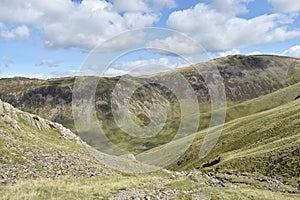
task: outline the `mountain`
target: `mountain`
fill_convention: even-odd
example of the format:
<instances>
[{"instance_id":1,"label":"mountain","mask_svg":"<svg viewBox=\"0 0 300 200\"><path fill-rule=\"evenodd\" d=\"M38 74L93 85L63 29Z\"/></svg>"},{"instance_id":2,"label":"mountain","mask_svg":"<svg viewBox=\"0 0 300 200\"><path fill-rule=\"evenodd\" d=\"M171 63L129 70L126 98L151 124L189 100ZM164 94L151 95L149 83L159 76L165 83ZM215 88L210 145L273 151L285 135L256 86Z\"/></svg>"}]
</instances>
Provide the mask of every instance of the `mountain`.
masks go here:
<instances>
[{"instance_id":1,"label":"mountain","mask_svg":"<svg viewBox=\"0 0 300 200\"><path fill-rule=\"evenodd\" d=\"M208 130L204 130L187 137L171 142L164 146L152 149L143 153L143 157L147 157L147 159L151 159L152 154L164 148L164 152L169 152L171 155L178 151L178 145L186 140L189 141L191 136L195 138L189 148L176 163L172 164L169 168L175 170L181 170L198 169L204 172L222 173L233 174L244 173L260 175L279 178L282 180L293 184L299 188L300 166L300 100L298 99L266 111L253 114L233 120L229 122L225 123L222 133L216 145L210 153L204 158L199 158L201 146ZM262 99L255 99L248 102L248 106L252 102L258 102ZM157 163L163 162L159 158L155 158ZM218 129L218 126L213 129Z\"/></svg>"},{"instance_id":2,"label":"mountain","mask_svg":"<svg viewBox=\"0 0 300 200\"><path fill-rule=\"evenodd\" d=\"M108 175L114 172L106 168L91 155L85 143L77 136L68 129L65 128L60 124L49 121L38 116L21 111L7 103L0 101L0 161L1 165L0 172L0 183L9 183L21 179L51 178L64 176L87 177Z\"/></svg>"},{"instance_id":3,"label":"mountain","mask_svg":"<svg viewBox=\"0 0 300 200\"><path fill-rule=\"evenodd\" d=\"M299 175L299 130L294 128L294 124L299 124L299 117L300 101L296 100L278 108L258 114L229 122L225 126L225 132L216 149L204 162L193 157L197 152L203 136L203 132L197 133L197 138L187 153L171 168L199 168L200 170L171 171L167 170L143 174L124 174L108 168L97 161L92 152L80 138L61 125L42 118L19 110L7 103L0 101L0 167L1 180L0 194L2 199L72 199L76 198L83 199L130 199L134 198L151 199L240 199L299 199L299 182L297 183ZM262 131L247 137L254 127L250 124L251 120L256 123L257 116L260 120L259 126L276 117L276 121L268 126L275 130L281 124L285 124L282 128L286 132L277 131L262 135ZM243 129L249 132L239 136L239 129ZM218 163L213 163L217 153L220 157ZM278 119L282 119L277 127L273 127ZM183 138L170 145L173 149L176 144ZM271 177L264 176L262 172L269 173ZM254 141L258 136L260 139L259 143ZM127 161L117 163L124 165ZM272 163L275 170L270 169ZM155 148L149 151L155 151Z\"/></svg>"},{"instance_id":4,"label":"mountain","mask_svg":"<svg viewBox=\"0 0 300 200\"><path fill-rule=\"evenodd\" d=\"M227 101L227 106L233 106L249 99L253 99L260 96L268 94L299 82L300 78L300 59L294 58L268 55L248 56L237 55L219 58L203 63L196 64L196 69L204 70L202 75L192 66L177 69L173 71L147 76L137 77L127 76L110 78L106 77L100 78L95 94L95 107L98 119L102 121L102 128L110 140L122 148L134 152L141 152L159 145L165 144L171 140L179 126L181 118L179 99L175 96L174 91L155 83L160 80L172 83L175 88L180 86L182 82L177 80L178 74L182 74L184 78L190 84L199 101L199 109L203 116L199 126L198 131L202 130L208 127L210 122L210 97L208 89L203 77L206 68L213 66L219 70L224 84ZM33 113L48 119L62 124L76 133L72 112L72 91L76 77L44 80L32 79L18 77L16 78L10 78L0 79L0 98L18 108L27 112ZM153 108L163 110L167 113L167 120L165 127L161 133L157 134L155 138L147 138L140 139L129 135L119 128L113 117L112 106L120 106L111 104L111 97L116 85L121 81L130 86L143 85L136 90L131 97L130 102L130 113L134 116L134 121L142 126L148 125L152 119L161 119L160 112L152 112ZM86 132L84 140L95 147L100 146L104 144L95 144L93 138L89 138L95 131L93 127L82 127ZM244 110L242 115L240 109L236 109L235 113L228 112L226 121L240 117L248 112ZM269 104L260 105L259 111L270 108ZM122 94L128 94L125 88ZM157 127L162 124L156 124Z\"/></svg>"},{"instance_id":5,"label":"mountain","mask_svg":"<svg viewBox=\"0 0 300 200\"><path fill-rule=\"evenodd\" d=\"M298 124L300 104L298 100L269 111L229 122L225 126L225 132L221 142L205 162L193 157L203 137L204 132L197 133L197 138L187 153L171 168L199 168L200 170L171 171L167 170L143 174L126 174L117 172L99 163L90 149L72 132L61 125L44 119L38 116L24 112L14 108L9 104L0 101L0 141L1 181L0 194L2 199L78 199L130 199L134 198L149 199L254 199L299 199L298 167L299 159L299 132L293 125ZM279 131L269 134L263 134L259 132L248 138L249 133L240 136L236 133L242 129L241 124L245 125L244 130L252 132L253 126L250 122L256 122L258 116L261 121L258 128L271 118L282 119L279 124L286 124L281 128L287 131L283 133ZM265 176L260 172L270 172L271 177ZM254 143L257 137L261 138L259 143ZM129 160L117 163L124 165ZM221 156L215 161L217 152ZM274 170L270 169L270 164L274 164ZM270 127L276 126L276 120ZM176 143L184 138L171 145L176 148ZM252 171L254 165L258 170ZM245 137L244 143L239 142ZM281 177L288 174L289 178Z\"/></svg>"},{"instance_id":6,"label":"mountain","mask_svg":"<svg viewBox=\"0 0 300 200\"><path fill-rule=\"evenodd\" d=\"M196 68L204 71L200 75L193 66L186 67L167 72L152 75L136 77L128 75L121 77L81 77L81 82L90 79L101 79L96 89L95 102L96 117L102 121L101 128L106 132L102 133L115 145L131 153L119 156L110 156L95 149L105 150L110 153L115 151L96 138L94 134L99 134L96 126L76 125L81 131L78 136L70 130L75 130L72 109L72 98L76 77L44 80L32 79L18 77L0 80L0 97L22 110L15 108L11 105L0 100L0 182L7 186L0 186L0 197L6 199L75 199L130 199L134 198L149 199L299 199L300 189L299 172L300 134L300 60L295 58L262 55L258 56L229 56L197 64ZM166 121L161 132L153 138L137 138L125 132L117 126L112 111L121 108L120 103L110 100L120 82L127 86L138 86L129 101L129 113L133 116L133 120L142 127L152 123L160 127L159 118L166 117ZM176 88L182 83L177 78L179 72L191 86L199 102L200 123L199 128L189 135L182 135L174 139L181 120L182 111L180 107L183 102L189 102L189 97L184 95L178 98L172 90L158 84L159 80L168 81ZM209 92L204 80L206 70L211 67L217 67L223 79L227 98L227 107L218 109L216 113L226 112L224 128L218 125L208 128L212 116ZM221 135L213 149L204 157L199 157L202 143L209 144L214 141L204 139L209 130L223 130ZM138 161L147 161L160 166L175 155L179 155L177 160L161 170L150 173L139 174L146 166ZM118 100L122 100L131 90L119 90ZM185 152L180 155L181 144L188 144ZM186 111L190 114L198 110L190 106ZM191 115L186 125L195 126ZM83 84L83 92L92 89ZM90 98L82 95L83 102ZM81 109L88 108L84 102ZM68 129L56 122L62 122Z\"/></svg>"}]
</instances>

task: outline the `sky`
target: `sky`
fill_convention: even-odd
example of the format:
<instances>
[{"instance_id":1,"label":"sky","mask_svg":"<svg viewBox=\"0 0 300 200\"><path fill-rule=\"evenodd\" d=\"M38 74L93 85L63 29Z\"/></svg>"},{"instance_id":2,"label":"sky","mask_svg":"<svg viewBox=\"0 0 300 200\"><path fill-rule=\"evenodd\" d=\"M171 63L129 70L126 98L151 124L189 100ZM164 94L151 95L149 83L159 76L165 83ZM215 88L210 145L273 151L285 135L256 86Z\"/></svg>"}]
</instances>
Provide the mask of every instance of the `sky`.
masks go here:
<instances>
[{"instance_id":1,"label":"sky","mask_svg":"<svg viewBox=\"0 0 300 200\"><path fill-rule=\"evenodd\" d=\"M273 54L296 57L300 57L300 0L158 0L53 0L49 1L33 0L0 0L0 78L19 76L44 79L79 75L83 66L91 70L98 67L107 68L98 75L109 76L116 76L125 74L137 69L141 66L158 66L170 68L175 68L187 65L191 62L198 62L228 55L243 54L247 55L258 54ZM98 55L96 62L90 63L91 57ZM109 58L112 62L109 68L103 65L109 63ZM151 67L147 67L148 73L152 73Z\"/></svg>"}]
</instances>

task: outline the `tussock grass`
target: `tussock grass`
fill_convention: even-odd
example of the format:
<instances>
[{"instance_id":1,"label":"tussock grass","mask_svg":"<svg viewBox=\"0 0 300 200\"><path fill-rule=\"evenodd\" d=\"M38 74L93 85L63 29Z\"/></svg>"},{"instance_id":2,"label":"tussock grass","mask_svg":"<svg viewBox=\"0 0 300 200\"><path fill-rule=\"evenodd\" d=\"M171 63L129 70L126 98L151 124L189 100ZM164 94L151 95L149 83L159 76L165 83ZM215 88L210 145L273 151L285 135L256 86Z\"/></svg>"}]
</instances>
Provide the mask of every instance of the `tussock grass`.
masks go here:
<instances>
[{"instance_id":1,"label":"tussock grass","mask_svg":"<svg viewBox=\"0 0 300 200\"><path fill-rule=\"evenodd\" d=\"M199 152L206 130L199 132L190 147L178 161L170 166L171 169L184 170L196 168L207 171L217 170L223 172L245 172L278 178L285 178L295 182L295 179L299 181L300 157L299 158L300 142L300 100L296 100L281 106L270 110L233 120L225 124L222 134L213 150L203 159L198 159ZM179 140L167 145L167 151L172 152L177 152L177 143L190 138L183 138ZM210 166L209 163L213 163L213 161L220 158L220 162L216 162L215 164ZM149 153L156 150L152 149Z\"/></svg>"}]
</instances>

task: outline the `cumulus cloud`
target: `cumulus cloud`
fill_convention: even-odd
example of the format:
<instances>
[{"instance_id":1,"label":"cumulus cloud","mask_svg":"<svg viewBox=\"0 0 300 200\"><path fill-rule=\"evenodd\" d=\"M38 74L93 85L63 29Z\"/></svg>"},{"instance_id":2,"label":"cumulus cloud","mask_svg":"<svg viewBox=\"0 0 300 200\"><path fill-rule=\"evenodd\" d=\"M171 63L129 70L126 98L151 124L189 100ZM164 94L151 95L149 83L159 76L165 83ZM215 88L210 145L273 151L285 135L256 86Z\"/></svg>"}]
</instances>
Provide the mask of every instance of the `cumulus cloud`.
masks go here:
<instances>
[{"instance_id":1,"label":"cumulus cloud","mask_svg":"<svg viewBox=\"0 0 300 200\"><path fill-rule=\"evenodd\" d=\"M109 52L121 50L125 50L131 47L132 48L134 48L134 46L139 44L143 42L146 36L146 33L142 30L135 30L131 31L124 32L120 35L118 35L109 40L104 41L106 42L101 43L101 45L96 47L97 48L93 49L93 52Z\"/></svg>"},{"instance_id":2,"label":"cumulus cloud","mask_svg":"<svg viewBox=\"0 0 300 200\"><path fill-rule=\"evenodd\" d=\"M76 13L67 18L64 17L59 23L55 22L47 23L44 27L46 41L45 43L47 47L78 47L89 50L100 44L117 33L130 29L140 28L151 25L159 19L155 14L149 13L126 13L122 15L116 12L112 11L111 4L104 1L94 1L84 0L79 6L75 8ZM64 12L63 14L75 12L71 10L68 12Z\"/></svg>"},{"instance_id":3,"label":"cumulus cloud","mask_svg":"<svg viewBox=\"0 0 300 200\"><path fill-rule=\"evenodd\" d=\"M13 59L9 57L5 56L3 56L1 60L1 62L2 66L7 67L8 67L13 64L15 63Z\"/></svg>"},{"instance_id":4,"label":"cumulus cloud","mask_svg":"<svg viewBox=\"0 0 300 200\"><path fill-rule=\"evenodd\" d=\"M216 53L218 54L218 56L224 57L230 55L236 55L240 54L240 51L237 49L232 49L230 50Z\"/></svg>"},{"instance_id":5,"label":"cumulus cloud","mask_svg":"<svg viewBox=\"0 0 300 200\"><path fill-rule=\"evenodd\" d=\"M283 55L294 57L299 57L300 59L300 47L299 45L295 45L297 46L294 46L283 52Z\"/></svg>"},{"instance_id":6,"label":"cumulus cloud","mask_svg":"<svg viewBox=\"0 0 300 200\"><path fill-rule=\"evenodd\" d=\"M207 51L214 52L226 51L229 49L239 48L247 46L283 41L297 37L300 37L300 31L296 29L288 29L287 26L293 23L297 17L296 15L275 13L267 15L267 14L248 19L237 17L241 11L233 8L238 8L250 1L243 0L239 1L230 0L232 1L225 1L230 4L220 3L220 1L215 1L211 4L200 3L191 8L174 12L170 14L167 23L169 27L187 34L193 38L203 46ZM227 13L225 8L230 6L231 14ZM245 12L246 6L245 9L241 9L242 13ZM238 5L235 7L232 5Z\"/></svg>"},{"instance_id":7,"label":"cumulus cloud","mask_svg":"<svg viewBox=\"0 0 300 200\"><path fill-rule=\"evenodd\" d=\"M263 54L259 51L255 51L253 52L246 54L248 55L259 55Z\"/></svg>"},{"instance_id":8,"label":"cumulus cloud","mask_svg":"<svg viewBox=\"0 0 300 200\"><path fill-rule=\"evenodd\" d=\"M272 4L275 10L279 12L283 12L287 13L292 12L299 12L300 10L300 1L298 0L268 0L268 2Z\"/></svg>"},{"instance_id":9,"label":"cumulus cloud","mask_svg":"<svg viewBox=\"0 0 300 200\"><path fill-rule=\"evenodd\" d=\"M108 77L112 77L124 75L128 73L128 71L124 70L117 69L111 68L110 68L105 72L104 76Z\"/></svg>"},{"instance_id":10,"label":"cumulus cloud","mask_svg":"<svg viewBox=\"0 0 300 200\"><path fill-rule=\"evenodd\" d=\"M121 76L127 74L131 74L129 75L136 76L145 75L157 73L185 66L190 65L188 62L177 57L162 57L164 58L150 59L144 59L132 61L127 61L112 63L108 69L107 68L103 73L103 67L104 66L97 66L93 65L79 71L77 75L84 75L103 76L110 77L117 76ZM99 74L100 72L102 73L104 74Z\"/></svg>"},{"instance_id":11,"label":"cumulus cloud","mask_svg":"<svg viewBox=\"0 0 300 200\"><path fill-rule=\"evenodd\" d=\"M3 25L3 24L1 25L0 26L0 39L4 39L8 40L15 39L27 39L29 37L30 33L30 32L27 26L23 25L15 27L17 28L12 28L10 29Z\"/></svg>"},{"instance_id":12,"label":"cumulus cloud","mask_svg":"<svg viewBox=\"0 0 300 200\"><path fill-rule=\"evenodd\" d=\"M176 6L175 0L148 0L148 2L152 2L152 7L155 9L160 9L164 7L171 8L177 7Z\"/></svg>"},{"instance_id":13,"label":"cumulus cloud","mask_svg":"<svg viewBox=\"0 0 300 200\"><path fill-rule=\"evenodd\" d=\"M2 23L7 24L17 24L15 23L24 24L31 24L35 23L42 18L45 13L41 8L38 0L25 1L11 0L1 0L0 13L0 18Z\"/></svg>"},{"instance_id":14,"label":"cumulus cloud","mask_svg":"<svg viewBox=\"0 0 300 200\"><path fill-rule=\"evenodd\" d=\"M55 67L59 66L60 62L55 60L48 59L44 59L39 62L34 65L37 66L44 66L51 67Z\"/></svg>"},{"instance_id":15,"label":"cumulus cloud","mask_svg":"<svg viewBox=\"0 0 300 200\"><path fill-rule=\"evenodd\" d=\"M73 77L78 75L79 73L79 71L77 70L70 70L66 71L54 71L50 73L50 76L53 77Z\"/></svg>"},{"instance_id":16,"label":"cumulus cloud","mask_svg":"<svg viewBox=\"0 0 300 200\"><path fill-rule=\"evenodd\" d=\"M149 11L149 9L146 3L140 0L125 0L127 1L121 0L113 0L114 8L119 11L132 12L142 11L144 12Z\"/></svg>"},{"instance_id":17,"label":"cumulus cloud","mask_svg":"<svg viewBox=\"0 0 300 200\"><path fill-rule=\"evenodd\" d=\"M22 74L10 75L6 75L5 78L21 77L31 78L34 79L32 78L37 79L45 79L54 78L51 76L48 75L50 74L36 73L34 74Z\"/></svg>"},{"instance_id":18,"label":"cumulus cloud","mask_svg":"<svg viewBox=\"0 0 300 200\"><path fill-rule=\"evenodd\" d=\"M234 15L248 13L247 4L248 3L254 0L213 0L212 3L212 8L216 10L218 12L225 13L229 15Z\"/></svg>"},{"instance_id":19,"label":"cumulus cloud","mask_svg":"<svg viewBox=\"0 0 300 200\"><path fill-rule=\"evenodd\" d=\"M197 45L193 40L188 38L188 37L182 35L176 34L177 35L170 36L164 39L158 39L151 41L150 41L146 44L149 49L153 51L162 53L167 54L181 55L192 54L196 54L203 53L204 49Z\"/></svg>"},{"instance_id":20,"label":"cumulus cloud","mask_svg":"<svg viewBox=\"0 0 300 200\"><path fill-rule=\"evenodd\" d=\"M164 58L166 57L163 58L143 60L129 61L125 62L115 63L104 73L104 76L118 76L126 74L129 74L135 76L151 74L157 73L189 65L190 64L183 60L176 57Z\"/></svg>"},{"instance_id":21,"label":"cumulus cloud","mask_svg":"<svg viewBox=\"0 0 300 200\"><path fill-rule=\"evenodd\" d=\"M136 76L147 75L161 72L170 70L171 69L175 69L181 67L191 65L188 62L177 57L173 57L169 56L171 57L165 57L154 59L144 59L132 61L127 61L112 63L109 68L104 71L103 74L99 74L103 70L102 66L94 66L94 65L87 67L79 72L78 71L78 75L87 75L104 76L108 77L117 76L121 76L127 74L131 74L129 75Z\"/></svg>"},{"instance_id":22,"label":"cumulus cloud","mask_svg":"<svg viewBox=\"0 0 300 200\"><path fill-rule=\"evenodd\" d=\"M122 12L152 12L160 10L165 7L169 8L173 8L177 5L176 4L174 0L125 0L127 1L121 0L114 0L113 3L113 5L114 9L115 9Z\"/></svg>"},{"instance_id":23,"label":"cumulus cloud","mask_svg":"<svg viewBox=\"0 0 300 200\"><path fill-rule=\"evenodd\" d=\"M49 1L31 0L21 2L18 0L2 0L0 8L0 21L6 26L11 26L17 24L22 24L26 26L30 25L41 30L44 36L45 46L49 48L59 48L78 47L87 50L89 50L116 34L130 29L141 28L146 26L150 26L159 19L159 13L136 11L138 12L132 12L118 13L112 3L102 0L84 0L80 3L75 3L69 0L53 0ZM8 33L5 37L12 37Z\"/></svg>"}]
</instances>

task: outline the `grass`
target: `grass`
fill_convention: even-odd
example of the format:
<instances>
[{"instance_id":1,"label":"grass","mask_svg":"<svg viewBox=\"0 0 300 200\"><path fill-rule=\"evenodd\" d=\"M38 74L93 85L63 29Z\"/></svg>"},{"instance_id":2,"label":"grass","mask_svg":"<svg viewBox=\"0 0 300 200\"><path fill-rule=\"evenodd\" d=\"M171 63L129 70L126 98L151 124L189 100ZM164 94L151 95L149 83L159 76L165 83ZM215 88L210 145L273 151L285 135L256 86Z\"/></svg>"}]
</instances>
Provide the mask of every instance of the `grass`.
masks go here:
<instances>
[{"instance_id":1,"label":"grass","mask_svg":"<svg viewBox=\"0 0 300 200\"><path fill-rule=\"evenodd\" d=\"M279 199L277 200L284 199L297 199L300 197L297 195L292 195L280 193L276 193L269 191L256 189L256 188L238 185L226 185L225 187L217 188L206 187L200 192L211 199L243 199L268 200L272 200Z\"/></svg>"},{"instance_id":2,"label":"grass","mask_svg":"<svg viewBox=\"0 0 300 200\"><path fill-rule=\"evenodd\" d=\"M199 152L211 117L209 104L198 104L201 116L198 132L171 142L178 128L181 113L178 101L173 101L173 108L167 107L167 122L162 132L154 138L146 139L140 139L129 136L120 130L112 120L112 115L110 111L110 90L116 83L117 79L103 78L97 90L97 94L106 104L99 105L97 114L99 119L106 119L103 128L108 138L119 147L134 153L145 152L136 159L149 159L159 165L175 155L179 154L181 145L191 143L186 151L173 163L167 167L174 170L189 170L196 169L224 178L235 184L226 183L224 187L217 187L209 186L213 183L202 177L200 179L183 177L174 178L169 175L158 173L139 175L114 175L110 177L75 178L64 176L60 179L47 179L20 181L15 185L0 186L0 196L4 199L106 199L110 196L131 188L135 188L165 190L176 189L180 192L171 198L178 199L191 199L195 196L201 195L211 199L299 199L299 195L282 193L286 190L293 190L292 186L298 185L300 181L300 100L293 100L300 94L299 71L299 64L295 63L287 74L288 78L283 81L282 85L291 85L275 92L242 102L227 101L227 109L226 122L222 134L213 150L205 158L199 159ZM0 134L0 163L12 169L16 166L32 167L23 153L16 149L9 149L4 146L8 143L15 147L19 147L25 152L33 151L37 154L62 152L73 153L83 156L90 156L88 150L74 141L63 139L59 131L40 130L33 127L20 117L18 123L23 132L18 131L10 127L8 123L0 120L0 129L5 130L5 133ZM8 97L11 101L15 101L15 96L25 92L33 92L42 88L57 88L69 90L73 83L73 78L54 79L45 81L20 78L3 80L6 84L1 84L0 89L6 92L12 91ZM136 113L136 119L139 124L146 126L149 122L148 116L141 114L143 110L148 110L147 106L143 106L143 99L138 96L144 95L142 90L133 95L135 99L131 103L139 106L131 112ZM250 176L267 177L278 179L286 184L278 189L267 183L238 177L238 174L246 174ZM67 105L60 112L59 117L64 120L65 125L75 130L74 125L71 120L71 108ZM243 60L239 61L233 57L228 57L223 60L213 60L217 64L223 64L227 62L239 66L243 65ZM42 107L39 111L47 116L57 104L53 101L49 106ZM106 147L94 139L92 126L87 135L95 147L99 146ZM263 64L255 60L249 67L252 74ZM187 78L195 73L188 68L177 69ZM158 93L151 93L149 99L156 99L161 101L165 96L156 91ZM157 182L170 178L169 183L162 188L157 188ZM47 170L35 164L37 170L47 173ZM261 187L276 189L282 192L272 192ZM169 75L168 71L157 76ZM62 96L57 96L55 101L59 101ZM123 164L128 161L124 159L119 163ZM193 126L192 119L188 125ZM216 130L221 127L215 127L211 130ZM131 83L137 84L132 78ZM274 77L268 77L272 82ZM35 105L27 109L33 109ZM145 87L146 93L149 88Z\"/></svg>"},{"instance_id":3,"label":"grass","mask_svg":"<svg viewBox=\"0 0 300 200\"><path fill-rule=\"evenodd\" d=\"M180 117L181 113L179 104L176 100L173 104L173 109L167 108L167 120L161 132L154 137L148 138L149 139L133 137L122 131L116 124L113 119L108 119L104 120L102 125L104 132L110 140L112 142L117 146L133 153L139 153L154 147L165 144L171 141L177 132L181 119ZM226 123L239 118L269 110L293 101L300 93L300 82L270 94L264 95L257 98L245 101L240 103L231 101L227 102L226 117ZM199 106L200 119L198 131L208 128L211 118L211 108L209 104L204 103L200 103ZM87 135L85 140L88 141L90 136L93 142L93 134ZM102 147L104 144L96 144L92 144L95 148ZM91 128L89 132L99 134L98 128L95 132ZM100 119L105 119L104 114L99 114ZM141 118L141 123L147 123L148 119L142 120ZM142 144L147 144L148 148L144 148ZM192 122L193 116L189 116L191 120L187 120ZM107 151L109 151L109 147L106 147ZM194 126L192 123L190 127Z\"/></svg>"},{"instance_id":4,"label":"grass","mask_svg":"<svg viewBox=\"0 0 300 200\"><path fill-rule=\"evenodd\" d=\"M299 87L299 83L295 84L300 80L299 59L285 57L260 55L262 56L230 56L209 61L208 65L214 64L220 68L221 74L227 72L234 74L232 80L239 87L247 83L240 80L239 73L235 72L237 68L245 74L250 74L252 83L262 86L262 91L258 91L259 94L265 94L279 88L294 84L293 86L288 87L274 93L243 102L231 101L227 101L227 109L226 122L242 117L271 109L289 102L294 98L300 94ZM111 109L111 94L116 84L121 77L110 78L102 77L99 81L96 91L96 103L97 117L101 121L104 134L117 146L132 153L139 153L160 145L170 142L174 137L181 121L181 113L179 104L176 98L172 95L168 96L171 92L165 88L154 87L149 85L145 85L134 93L130 101L133 108L131 111L135 116L135 122L145 127L149 122L150 115L145 115L150 109L146 107L153 100L160 102L164 100L168 100L173 102L173 107L166 105L167 115L167 120L164 127L161 132L154 137L145 139L133 137L120 129L114 121ZM0 79L0 98L28 112L36 113L40 116L62 124L76 133L77 131L74 124L71 105L72 95L72 89L75 78L61 78L45 80L41 80L24 78L19 77L11 79ZM200 75L194 67L185 67L168 72L148 76L140 77L141 78L157 78L161 77L165 78L170 77L176 73L181 73L189 82L194 82L195 75ZM209 103L199 103L200 121L198 131L208 128L211 117L211 108ZM93 134L100 134L92 127L84 128L87 133L85 138L87 142L94 141ZM124 82L128 85L136 85L140 80L136 77L127 76ZM289 69L286 77L282 77L280 84L277 79L283 73L285 68ZM243 91L247 98L253 98L258 95L247 91ZM100 149L103 145L102 143L93 143L94 147ZM255 74L257 70L264 75L257 77ZM191 124L188 127L196 126L189 115ZM86 84L86 77L82 77L81 82ZM112 151L110 147L104 146L108 152ZM265 83L269 86L265 88L263 83ZM193 88L200 91L200 94L202 89Z\"/></svg>"},{"instance_id":5,"label":"grass","mask_svg":"<svg viewBox=\"0 0 300 200\"><path fill-rule=\"evenodd\" d=\"M186 190L191 190L198 189L200 187L200 183L194 181L189 179L183 178L178 178L177 180L173 181L172 182L167 184L165 187L167 189L175 189L183 191Z\"/></svg>"},{"instance_id":6,"label":"grass","mask_svg":"<svg viewBox=\"0 0 300 200\"><path fill-rule=\"evenodd\" d=\"M300 139L300 100L294 101L270 110L233 120L225 124L222 134L213 150L203 159L199 159L199 152L206 130L197 133L195 139L189 148L179 160L170 166L171 169L180 170L186 170L196 168L205 171L212 171L217 170L221 172L242 172L287 179L295 183L295 179L299 181L300 173L299 175L300 163L299 153ZM191 140L194 135L172 142L165 146L164 152L173 153L179 151L178 144ZM144 154L157 154L163 147L157 147ZM157 157L157 164L164 161ZM220 158L220 161L211 165L208 163L213 163Z\"/></svg>"},{"instance_id":7,"label":"grass","mask_svg":"<svg viewBox=\"0 0 300 200\"><path fill-rule=\"evenodd\" d=\"M124 190L131 188L151 188L154 183L162 179L162 176L131 176L129 177L117 177L87 178L89 179L80 178L76 179L72 178L66 178L58 180L45 180L27 181L19 183L15 185L2 187L0 190L1 199L65 199L106 199L110 196Z\"/></svg>"},{"instance_id":8,"label":"grass","mask_svg":"<svg viewBox=\"0 0 300 200\"><path fill-rule=\"evenodd\" d=\"M229 121L249 115L253 114L272 109L290 102L294 100L300 93L300 82L293 85L284 88L272 93L265 95L259 97L254 99L249 100L239 103L235 103L235 105L229 106L226 111L227 115L226 117L226 121Z\"/></svg>"},{"instance_id":9,"label":"grass","mask_svg":"<svg viewBox=\"0 0 300 200\"><path fill-rule=\"evenodd\" d=\"M52 180L38 180L22 182L13 185L2 187L0 187L0 191L1 199L22 199L27 200L58 199L106 199L123 191L133 188L139 188L145 190L157 190L161 191L168 190L177 189L179 193L169 197L172 199L192 199L193 197L200 196L205 197L208 199L223 199L227 200L236 199L268 199L272 200L277 199L298 199L298 195L270 191L257 188L250 186L246 186L239 184L226 184L225 187L217 187L202 185L187 178L173 179L165 175L156 173L147 175L115 177L98 177L86 179L78 178L67 178ZM165 179L168 178L169 183L162 187L158 187L157 183Z\"/></svg>"},{"instance_id":10,"label":"grass","mask_svg":"<svg viewBox=\"0 0 300 200\"><path fill-rule=\"evenodd\" d=\"M12 109L16 114L15 120L21 131L11 127L10 121L4 120L1 116L0 125L0 161L1 165L0 172L1 172L0 181L6 183L18 179L26 179L36 177L54 177L58 172L64 174L73 173L81 167L80 165L84 165L93 169L98 170L100 174L103 168L101 164L95 161L94 157L90 155L89 150L82 144L77 143L75 139L65 137L59 129L36 128L30 121L31 118L34 122L39 123L48 126L47 122L42 118L20 111L16 109ZM1 114L7 118L14 116L5 112ZM73 165L66 169L62 166L69 165L67 164ZM47 159L51 158L51 162Z\"/></svg>"}]
</instances>

